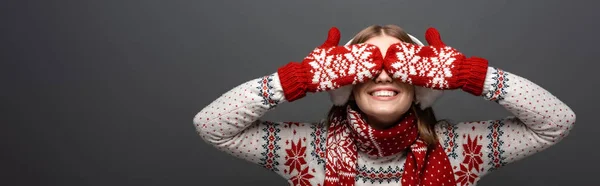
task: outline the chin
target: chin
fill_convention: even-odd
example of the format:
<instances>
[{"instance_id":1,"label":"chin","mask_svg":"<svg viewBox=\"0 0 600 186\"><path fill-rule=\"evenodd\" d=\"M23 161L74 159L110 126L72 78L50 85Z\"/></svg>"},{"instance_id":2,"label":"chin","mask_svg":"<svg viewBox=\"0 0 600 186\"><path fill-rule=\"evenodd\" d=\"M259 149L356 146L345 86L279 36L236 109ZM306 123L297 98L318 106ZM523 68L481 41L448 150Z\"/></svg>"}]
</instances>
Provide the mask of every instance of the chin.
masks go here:
<instances>
[{"instance_id":1,"label":"chin","mask_svg":"<svg viewBox=\"0 0 600 186\"><path fill-rule=\"evenodd\" d=\"M374 108L372 109L371 114L375 116L389 117L393 117L398 115L402 115L403 112L398 108L397 108L382 106L373 105Z\"/></svg>"},{"instance_id":2,"label":"chin","mask_svg":"<svg viewBox=\"0 0 600 186\"><path fill-rule=\"evenodd\" d=\"M383 107L378 107L375 105L373 105L374 107L370 113L369 115L373 116L374 117L380 118L380 120L387 120L387 121L396 119L402 116L408 109L409 108L393 107L387 107L381 106Z\"/></svg>"},{"instance_id":3,"label":"chin","mask_svg":"<svg viewBox=\"0 0 600 186\"><path fill-rule=\"evenodd\" d=\"M408 95L397 95L393 97L385 98L388 100L380 100L380 98L376 98L371 95L367 95L362 97L363 99L357 104L365 106L367 107L362 107L366 110L369 110L372 114L381 115L402 115L410 108L412 101Z\"/></svg>"}]
</instances>

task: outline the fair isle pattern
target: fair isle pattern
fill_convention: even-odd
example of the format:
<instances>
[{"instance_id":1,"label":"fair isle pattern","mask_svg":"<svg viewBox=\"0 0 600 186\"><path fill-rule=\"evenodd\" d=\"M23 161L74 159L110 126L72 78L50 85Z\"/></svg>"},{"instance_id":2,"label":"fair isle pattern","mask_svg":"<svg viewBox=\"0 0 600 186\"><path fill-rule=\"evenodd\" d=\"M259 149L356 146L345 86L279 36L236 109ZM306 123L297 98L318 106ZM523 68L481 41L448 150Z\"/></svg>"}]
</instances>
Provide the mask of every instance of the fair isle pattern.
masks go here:
<instances>
[{"instance_id":1,"label":"fair isle pattern","mask_svg":"<svg viewBox=\"0 0 600 186\"><path fill-rule=\"evenodd\" d=\"M355 84L374 77L374 75L379 74L382 61L377 62L376 58L381 58L379 50L375 45L365 44L355 44L357 45L342 46L326 48L318 48L314 50L304 59L303 63L308 62L309 65L313 74L310 78L311 84L316 85L315 91L325 91L334 89L344 85Z\"/></svg>"},{"instance_id":2,"label":"fair isle pattern","mask_svg":"<svg viewBox=\"0 0 600 186\"><path fill-rule=\"evenodd\" d=\"M357 149L353 141L350 136L351 132L349 128L344 126L348 123L342 116L337 116L332 118L328 131L327 138L326 164L325 181L324 185L333 185L346 184L354 181L355 173L353 167L357 160ZM330 149L337 149L335 150L328 150Z\"/></svg>"},{"instance_id":3,"label":"fair isle pattern","mask_svg":"<svg viewBox=\"0 0 600 186\"><path fill-rule=\"evenodd\" d=\"M296 142L292 140L286 140L286 144L288 144L288 148L285 149L286 154L285 159L286 161L284 165L288 167L287 168L284 172L284 173L291 174L295 172L297 176L297 174L301 173L303 169L302 168L306 166L307 163L306 158L306 149L307 147L303 144L301 139L297 139L299 140Z\"/></svg>"},{"instance_id":4,"label":"fair isle pattern","mask_svg":"<svg viewBox=\"0 0 600 186\"><path fill-rule=\"evenodd\" d=\"M280 156L278 152L281 148L278 143L282 139L279 135L280 131L279 124L271 122L267 122L268 124L263 128L264 136L261 138L267 142L264 144L262 146L264 152L261 153L262 157L261 159L260 165L270 170L275 171L279 171L277 167L279 164L278 160Z\"/></svg>"},{"instance_id":5,"label":"fair isle pattern","mask_svg":"<svg viewBox=\"0 0 600 186\"><path fill-rule=\"evenodd\" d=\"M427 159L428 164L436 164L435 169L425 167L423 174L427 180L422 185L427 185L445 175L429 175L436 172L439 164L450 164L441 168L450 167L450 176L456 179L457 184L451 184L446 180L444 185L473 185L498 165L506 165L539 152L557 143L569 134L575 123L575 113L564 103L545 89L522 77L490 67L486 76L483 97L497 90L501 83L504 90L495 96L496 103L506 109L511 115L499 121L485 121L463 122L452 124L442 122L436 123L435 130L439 138L439 150L427 155L438 154L435 158ZM283 124L260 120L263 115L271 110L272 106L265 104L262 89L263 77L249 81L234 88L222 95L198 112L193 121L197 131L204 141L218 149L234 156L262 166L282 176L292 185L318 185L326 182L328 161L327 166L314 157L319 152L323 152L323 148L317 150L320 144L325 143L327 149L340 144L329 144L322 142L331 140L326 136L330 131L326 131L327 124L302 123L289 123ZM388 166L404 166L401 181L405 186L403 179L410 179L407 169L411 168L406 161L409 155L394 162L374 162L366 165L362 170L376 170L381 172L380 167L389 172ZM284 93L279 77L276 73L268 87L272 87L268 94L273 101L280 104L285 102ZM348 184L365 185L396 185L392 179L372 181L358 175L354 176ZM455 152L457 157L453 158L446 153L449 148ZM286 149L292 149L293 154L286 159ZM449 146L451 139L458 147ZM347 176L353 176L347 171L341 173ZM293 168L290 175L284 172ZM290 148L293 140L296 148ZM499 143L495 149L494 141ZM489 153L499 152L497 156ZM301 158L305 160L306 164L302 163ZM344 119L340 123L349 122ZM287 160L293 160L286 165ZM296 156L296 160L289 159ZM326 156L331 150L325 152ZM289 139L289 144L284 143ZM296 167L299 161L300 167ZM340 159L339 163L345 162ZM317 139L322 141L316 143Z\"/></svg>"},{"instance_id":6,"label":"fair isle pattern","mask_svg":"<svg viewBox=\"0 0 600 186\"><path fill-rule=\"evenodd\" d=\"M489 142L487 146L488 150L492 153L488 154L488 157L491 161L487 164L491 165L491 166L490 170L494 170L503 166L506 165L505 159L507 158L504 155L505 151L501 148L504 144L503 138L502 137L504 133L505 132L501 130L504 125L503 121L499 120L495 120L497 121L491 121L494 123L490 125L489 124L488 128L491 132L487 135L487 139L491 141Z\"/></svg>"},{"instance_id":7,"label":"fair isle pattern","mask_svg":"<svg viewBox=\"0 0 600 186\"><path fill-rule=\"evenodd\" d=\"M271 108L275 107L278 103L278 101L277 101L272 98L274 94L273 92L273 88L272 83L274 75L273 74L271 75L265 76L261 79L260 79L258 83L261 86L257 87L259 90L259 94L263 99L263 105L268 105L270 109Z\"/></svg>"},{"instance_id":8,"label":"fair isle pattern","mask_svg":"<svg viewBox=\"0 0 600 186\"><path fill-rule=\"evenodd\" d=\"M418 138L418 131L416 127L417 123L416 118L412 112L405 114L400 120L398 124L384 130L376 130L366 123L359 113L348 106L345 113L336 113L332 120L331 126L328 130L327 145L327 154L325 186L350 185L355 185L357 180L357 150L359 149L370 157L379 158L396 154L408 149L406 156L402 178L400 180L401 185L427 185L429 186L454 183L454 178L450 163L441 145L439 143L433 148L429 150L427 144ZM345 145L340 147L338 144L350 144L349 146ZM343 119L344 114L347 119Z\"/></svg>"},{"instance_id":9,"label":"fair isle pattern","mask_svg":"<svg viewBox=\"0 0 600 186\"><path fill-rule=\"evenodd\" d=\"M284 122L284 128L288 129L292 129L292 138L285 141L286 146L285 151L285 163L284 174L288 174L290 177L289 182L294 186L312 186L310 179L314 178L315 169L308 166L306 157L307 155L306 151L307 151L306 141L306 137L300 136L296 136L296 127L304 126L305 125L297 122Z\"/></svg>"},{"instance_id":10,"label":"fair isle pattern","mask_svg":"<svg viewBox=\"0 0 600 186\"><path fill-rule=\"evenodd\" d=\"M317 164L325 164L326 152L326 142L327 126L326 128L324 124L325 123L321 122L319 123L314 125L310 125L311 131L310 135L312 139L310 143L311 147L311 155L317 159Z\"/></svg>"},{"instance_id":11,"label":"fair isle pattern","mask_svg":"<svg viewBox=\"0 0 600 186\"><path fill-rule=\"evenodd\" d=\"M362 118L360 113L349 108L347 109L348 115L348 121L353 132L353 136L357 143L357 147L371 156L382 157L399 153L410 147L418 137L418 131L417 126L412 124L416 122L416 118L413 112L409 112L400 119L402 122L391 128L386 129L385 131L377 130L369 126Z\"/></svg>"},{"instance_id":12,"label":"fair isle pattern","mask_svg":"<svg viewBox=\"0 0 600 186\"><path fill-rule=\"evenodd\" d=\"M289 181L290 181L292 186L312 186L310 179L314 178L314 175L313 175L316 171L307 166L307 167L304 168L299 172L292 177L291 177ZM308 170L311 169L313 174L310 173L312 172Z\"/></svg>"},{"instance_id":13,"label":"fair isle pattern","mask_svg":"<svg viewBox=\"0 0 600 186\"><path fill-rule=\"evenodd\" d=\"M508 76L510 76L506 72L498 68L493 67L495 69L492 74L494 76L490 77L495 81L490 85L492 86L492 90L487 91L487 92L484 96L485 99L492 101L499 101L504 99L504 97L507 93L506 90L510 87L506 84L509 80Z\"/></svg>"},{"instance_id":14,"label":"fair isle pattern","mask_svg":"<svg viewBox=\"0 0 600 186\"><path fill-rule=\"evenodd\" d=\"M460 165L459 170L455 170L455 174L457 177L456 181L462 185L472 185L476 183L480 178L479 173L484 171L482 166L483 162L482 155L483 157L482 149L482 145L478 143L481 142L481 136L475 136L471 139L471 135L467 135L467 142L463 144L463 151L462 155L464 159Z\"/></svg>"},{"instance_id":15,"label":"fair isle pattern","mask_svg":"<svg viewBox=\"0 0 600 186\"><path fill-rule=\"evenodd\" d=\"M401 178L404 171L400 166L393 166L395 167L388 166L386 170L382 167L379 167L379 169L377 169L363 165L364 166L360 166L357 170L356 181L362 181L364 183L370 182L371 184L376 183L376 182L380 184L385 182L386 183L390 183L392 182L399 183Z\"/></svg>"},{"instance_id":16,"label":"fair isle pattern","mask_svg":"<svg viewBox=\"0 0 600 186\"><path fill-rule=\"evenodd\" d=\"M285 166L288 166L288 170L284 170L284 173L289 173L291 174L295 169L298 173L299 172L303 169L300 168L307 164L306 159L306 148L307 147L302 144L302 140L299 139L298 142L290 141L291 140L286 140L286 145L291 143L290 147L285 149L286 153L285 160L286 158Z\"/></svg>"},{"instance_id":17,"label":"fair isle pattern","mask_svg":"<svg viewBox=\"0 0 600 186\"><path fill-rule=\"evenodd\" d=\"M391 72L394 78L398 78L407 83L414 84L414 83L430 88L447 89L451 88L451 84L449 82L449 78L456 78L454 73L459 66L455 63L458 58L464 58L464 56L455 49L447 46L443 47L433 47L414 45L406 43L398 43L390 46L394 52L389 56L386 56L386 62L391 69L385 69Z\"/></svg>"},{"instance_id":18,"label":"fair isle pattern","mask_svg":"<svg viewBox=\"0 0 600 186\"><path fill-rule=\"evenodd\" d=\"M458 137L458 133L457 135L456 130L458 127L452 124L448 123L447 122L445 126L446 130L443 132L443 136L445 136L444 142L445 151L449 158L457 159L458 155L456 152L456 148L458 147L458 144L456 144L456 140Z\"/></svg>"}]
</instances>

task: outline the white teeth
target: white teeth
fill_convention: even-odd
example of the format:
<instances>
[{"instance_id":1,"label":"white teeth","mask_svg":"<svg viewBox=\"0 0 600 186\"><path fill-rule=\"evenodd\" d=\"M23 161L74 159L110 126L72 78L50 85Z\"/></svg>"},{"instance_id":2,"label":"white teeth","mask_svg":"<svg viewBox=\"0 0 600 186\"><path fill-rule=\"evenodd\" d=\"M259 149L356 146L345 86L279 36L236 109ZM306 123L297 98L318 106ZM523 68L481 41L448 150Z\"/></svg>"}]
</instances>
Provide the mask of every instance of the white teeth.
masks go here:
<instances>
[{"instance_id":1,"label":"white teeth","mask_svg":"<svg viewBox=\"0 0 600 186\"><path fill-rule=\"evenodd\" d=\"M393 91L389 91L384 90L380 91L376 91L371 94L371 95L381 97L389 97L394 96L397 94Z\"/></svg>"}]
</instances>

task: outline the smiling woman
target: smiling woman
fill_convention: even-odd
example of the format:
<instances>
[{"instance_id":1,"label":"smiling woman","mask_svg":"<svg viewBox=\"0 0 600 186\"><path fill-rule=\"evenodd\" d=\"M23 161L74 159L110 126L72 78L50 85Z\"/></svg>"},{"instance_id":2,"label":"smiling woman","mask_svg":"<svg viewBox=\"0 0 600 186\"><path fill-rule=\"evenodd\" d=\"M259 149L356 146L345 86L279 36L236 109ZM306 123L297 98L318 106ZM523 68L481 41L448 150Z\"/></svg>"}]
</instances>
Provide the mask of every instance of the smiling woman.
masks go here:
<instances>
[{"instance_id":1,"label":"smiling woman","mask_svg":"<svg viewBox=\"0 0 600 186\"><path fill-rule=\"evenodd\" d=\"M206 142L227 153L260 165L279 174L292 185L474 185L487 173L552 146L564 138L572 128L575 121L575 115L571 109L548 91L526 79L498 68L488 66L487 60L477 57L467 57L455 49L444 44L437 30L432 28L427 30L425 37L429 45L424 47L420 41L404 32L398 25L370 26L358 34L346 46L338 46L340 35L336 28L332 28L326 41L314 50L300 63L293 62L283 66L275 73L246 82L227 92L200 111L193 120L199 134ZM442 90L460 89L468 93L499 104L513 114L505 119L454 123L436 119L431 106ZM300 99L310 92L325 92L329 92L334 104L325 122L306 123L266 121L259 119L268 111L285 102L290 102Z\"/></svg>"},{"instance_id":2,"label":"smiling woman","mask_svg":"<svg viewBox=\"0 0 600 186\"><path fill-rule=\"evenodd\" d=\"M377 129L383 129L389 127L411 108L418 118L417 124L421 138L428 144L433 144L437 140L433 131L433 126L437 121L430 105L442 92L431 89L419 88L415 89L413 85L399 81L394 81L386 71L382 71L374 80L357 84L353 89L351 97L359 108L360 111L367 115L366 119L371 126ZM400 42L404 42L414 44L421 44L418 40L413 41L412 37L406 33L403 29L395 25L384 25L386 26L373 25L359 32L348 44L369 43L377 46L385 57L386 52L390 45ZM332 100L346 100L349 98L344 98L345 93L331 92ZM333 106L331 110L343 109L343 107L337 107ZM343 101L339 101L338 105L344 104ZM387 90L391 91L374 91L378 90ZM418 108L415 104L421 104ZM419 92L416 95L415 90Z\"/></svg>"}]
</instances>

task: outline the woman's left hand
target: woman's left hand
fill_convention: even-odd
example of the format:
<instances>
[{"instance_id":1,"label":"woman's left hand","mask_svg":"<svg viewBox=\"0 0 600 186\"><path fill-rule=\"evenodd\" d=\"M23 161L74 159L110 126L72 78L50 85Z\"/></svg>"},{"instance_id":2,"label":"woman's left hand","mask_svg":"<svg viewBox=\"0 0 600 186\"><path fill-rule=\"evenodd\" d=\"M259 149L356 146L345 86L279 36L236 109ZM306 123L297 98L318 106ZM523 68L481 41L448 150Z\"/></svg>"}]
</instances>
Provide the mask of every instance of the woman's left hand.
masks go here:
<instances>
[{"instance_id":1,"label":"woman's left hand","mask_svg":"<svg viewBox=\"0 0 600 186\"><path fill-rule=\"evenodd\" d=\"M446 90L451 89L462 89L474 95L481 95L483 90L483 85L487 71L488 63L486 59L475 57L468 58L457 50L444 44L441 39L439 32L434 28L429 28L426 33L426 39L430 45L424 46L402 42L391 45L388 49L384 61L384 69L394 78L406 83L429 88Z\"/></svg>"}]
</instances>

